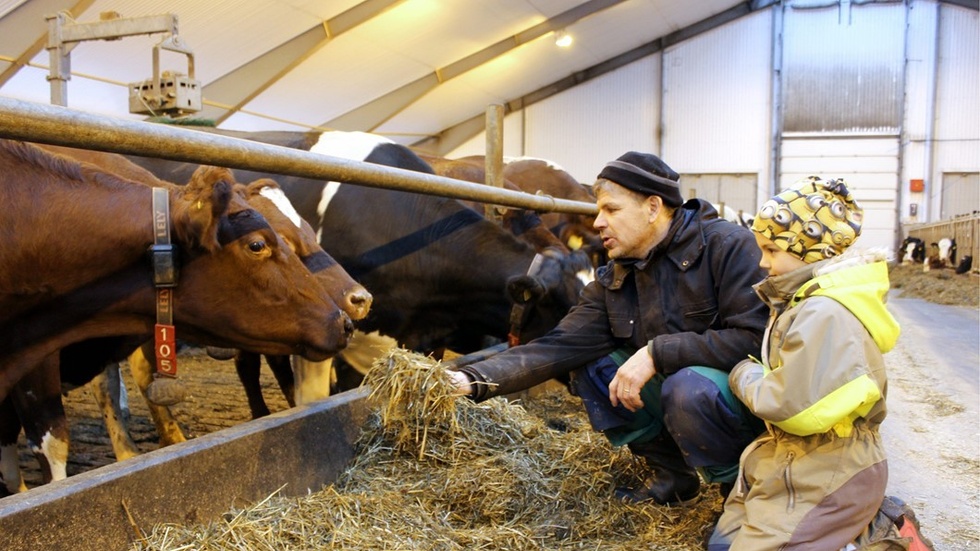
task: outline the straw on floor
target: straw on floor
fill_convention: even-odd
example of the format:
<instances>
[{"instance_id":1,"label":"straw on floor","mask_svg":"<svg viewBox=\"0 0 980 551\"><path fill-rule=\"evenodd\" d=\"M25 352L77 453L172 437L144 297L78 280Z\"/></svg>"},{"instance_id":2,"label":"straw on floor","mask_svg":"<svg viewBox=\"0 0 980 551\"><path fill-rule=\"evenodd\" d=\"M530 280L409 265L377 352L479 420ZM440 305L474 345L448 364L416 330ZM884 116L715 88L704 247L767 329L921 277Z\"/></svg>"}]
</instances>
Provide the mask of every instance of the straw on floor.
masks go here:
<instances>
[{"instance_id":1,"label":"straw on floor","mask_svg":"<svg viewBox=\"0 0 980 551\"><path fill-rule=\"evenodd\" d=\"M133 550L247 550L358 549L492 550L573 549L690 551L703 548L703 537L721 510L720 498L712 491L694 507L683 509L621 503L612 497L614 486L639 482L643 470L627 451L612 448L601 435L591 430L577 400L563 392L536 397L526 410L520 403L497 397L479 405L455 396L445 370L436 360L402 350L394 350L376 363L364 381L372 389L369 399L375 412L359 443L360 453L338 481L317 493L300 497L272 496L247 508L230 510L222 519L200 526L157 525Z\"/></svg>"}]
</instances>

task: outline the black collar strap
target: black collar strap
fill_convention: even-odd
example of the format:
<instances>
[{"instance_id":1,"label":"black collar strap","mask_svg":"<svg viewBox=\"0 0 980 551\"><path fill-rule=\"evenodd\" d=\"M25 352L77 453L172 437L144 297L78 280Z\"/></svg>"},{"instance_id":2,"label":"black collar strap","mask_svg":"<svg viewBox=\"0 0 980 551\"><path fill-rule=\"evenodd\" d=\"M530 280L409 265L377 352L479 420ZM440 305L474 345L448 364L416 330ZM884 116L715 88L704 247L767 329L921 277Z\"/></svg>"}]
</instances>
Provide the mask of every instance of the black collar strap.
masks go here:
<instances>
[{"instance_id":1,"label":"black collar strap","mask_svg":"<svg viewBox=\"0 0 980 551\"><path fill-rule=\"evenodd\" d=\"M171 288L177 285L177 274L176 251L174 246L171 242L170 231L169 196L167 188L154 187L152 197L154 243L150 249L150 253L153 270L154 286L158 288Z\"/></svg>"}]
</instances>

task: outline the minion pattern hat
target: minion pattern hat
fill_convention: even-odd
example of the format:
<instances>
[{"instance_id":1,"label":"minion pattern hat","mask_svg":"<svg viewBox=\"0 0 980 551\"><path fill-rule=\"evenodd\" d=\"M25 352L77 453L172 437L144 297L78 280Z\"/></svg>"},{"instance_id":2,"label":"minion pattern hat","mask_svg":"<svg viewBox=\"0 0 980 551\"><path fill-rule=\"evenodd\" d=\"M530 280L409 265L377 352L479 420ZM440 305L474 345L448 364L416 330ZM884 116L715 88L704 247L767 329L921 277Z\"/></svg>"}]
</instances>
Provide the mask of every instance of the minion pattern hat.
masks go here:
<instances>
[{"instance_id":1,"label":"minion pattern hat","mask_svg":"<svg viewBox=\"0 0 980 551\"><path fill-rule=\"evenodd\" d=\"M784 191L765 202L753 221L752 230L764 236L786 251L808 263L812 263L841 254L860 236L863 217L863 210L854 199L843 179L822 180L815 175L794 184L791 188Z\"/></svg>"}]
</instances>

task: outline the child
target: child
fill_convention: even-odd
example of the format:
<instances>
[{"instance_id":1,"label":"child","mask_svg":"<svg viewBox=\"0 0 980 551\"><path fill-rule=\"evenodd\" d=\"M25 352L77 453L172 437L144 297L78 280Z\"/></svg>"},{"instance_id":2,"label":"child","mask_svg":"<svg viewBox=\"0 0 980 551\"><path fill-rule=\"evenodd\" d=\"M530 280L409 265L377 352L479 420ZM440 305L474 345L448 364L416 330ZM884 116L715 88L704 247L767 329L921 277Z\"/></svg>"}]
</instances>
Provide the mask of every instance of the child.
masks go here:
<instances>
[{"instance_id":1,"label":"child","mask_svg":"<svg viewBox=\"0 0 980 551\"><path fill-rule=\"evenodd\" d=\"M847 251L861 233L862 211L841 179L825 181L813 176L765 202L751 227L763 256L760 265L770 276L755 286L756 292L770 307L770 318L763 342L760 360L744 359L730 373L729 382L733 392L755 415L766 421L768 430L749 445L741 456L739 477L710 540L708 550L838 550L853 542L875 516L883 500L887 481L887 463L878 428L885 416L886 375L882 354L895 346L900 328L883 303L889 287L887 262L883 251Z\"/></svg>"}]
</instances>

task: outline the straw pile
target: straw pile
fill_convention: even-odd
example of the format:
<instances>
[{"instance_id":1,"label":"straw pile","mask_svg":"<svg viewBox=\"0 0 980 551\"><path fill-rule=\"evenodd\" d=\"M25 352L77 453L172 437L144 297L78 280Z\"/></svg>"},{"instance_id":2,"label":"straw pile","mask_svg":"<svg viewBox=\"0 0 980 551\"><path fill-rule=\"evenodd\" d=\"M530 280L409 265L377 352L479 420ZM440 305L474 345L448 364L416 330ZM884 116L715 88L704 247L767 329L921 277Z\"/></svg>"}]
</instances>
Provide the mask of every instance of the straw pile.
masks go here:
<instances>
[{"instance_id":1,"label":"straw pile","mask_svg":"<svg viewBox=\"0 0 980 551\"><path fill-rule=\"evenodd\" d=\"M336 483L315 494L301 497L270 496L259 504L227 512L222 520L198 527L159 525L132 549L173 551L187 549L214 550L359 549L490 550L573 549L690 551L703 548L704 536L720 511L721 502L714 490L690 509L624 504L611 497L614 486L638 483L643 471L627 452L611 448L605 438L591 430L575 399L562 395L545 395L535 400L534 407L547 418L530 414L517 403L498 398L479 404L455 396L445 370L432 359L396 349L376 363L364 382L373 389L369 399L375 412L361 439L359 456Z\"/></svg>"}]
</instances>

